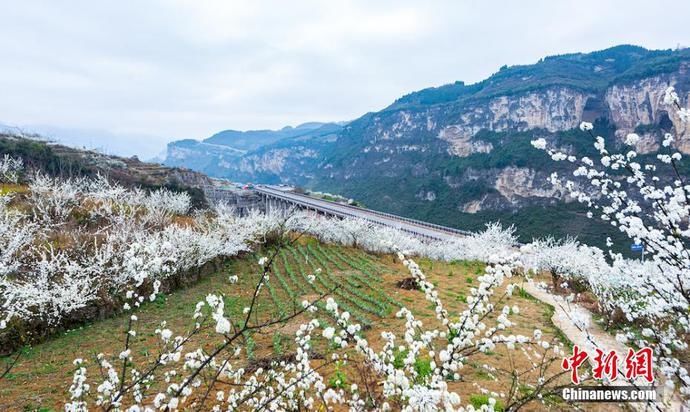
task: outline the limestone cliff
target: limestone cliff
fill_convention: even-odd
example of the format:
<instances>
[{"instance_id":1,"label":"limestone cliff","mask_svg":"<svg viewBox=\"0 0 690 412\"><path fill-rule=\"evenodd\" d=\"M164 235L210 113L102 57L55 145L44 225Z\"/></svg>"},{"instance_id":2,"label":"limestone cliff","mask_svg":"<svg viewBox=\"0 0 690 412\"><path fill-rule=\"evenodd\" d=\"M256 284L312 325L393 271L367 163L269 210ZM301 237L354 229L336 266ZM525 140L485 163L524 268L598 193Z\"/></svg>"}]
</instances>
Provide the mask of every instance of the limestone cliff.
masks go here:
<instances>
[{"instance_id":1,"label":"limestone cliff","mask_svg":"<svg viewBox=\"0 0 690 412\"><path fill-rule=\"evenodd\" d=\"M629 132L642 136L636 148L643 155L657 151L664 133L678 134L677 148L690 155L690 126L681 122L675 112L662 104L667 86L675 86L684 107L690 106L690 50L649 50L633 46L618 46L606 50L547 57L532 65L504 67L484 81L469 85L459 82L414 92L400 98L388 107L345 124L332 124L314 128L253 132L224 132L224 140L205 141L194 146L176 142L170 145L168 163L175 165L187 165L216 176L242 181L293 184L340 194L375 208L447 224L472 228L467 222L483 223L487 219L518 219L523 210L538 210L549 207L572 209L561 191L548 183L547 178L553 170L569 174L563 165L554 165L545 154L531 147L530 141L538 137L573 154L592 151L591 137L577 128L581 121L595 123L595 132L606 138L609 145L618 146ZM252 148L247 138L256 134L269 143ZM581 228L584 212L567 216ZM290 133L289 137L277 137L271 133ZM239 142L246 153L237 153Z\"/></svg>"},{"instance_id":2,"label":"limestone cliff","mask_svg":"<svg viewBox=\"0 0 690 412\"><path fill-rule=\"evenodd\" d=\"M664 92L670 85L678 89L686 106L689 104L687 83L690 75L690 62L682 62L678 70L673 72L645 78L621 84L615 84L607 89L605 97L612 121L617 127L616 136L621 139L641 126L656 125L662 125L671 131L675 132L677 139L676 143L679 150L687 154L690 153L690 125L681 121L676 110L671 110L663 104ZM661 137L651 133L644 133L643 138L638 146L641 152L646 153L658 150Z\"/></svg>"},{"instance_id":3,"label":"limestone cliff","mask_svg":"<svg viewBox=\"0 0 690 412\"><path fill-rule=\"evenodd\" d=\"M456 122L441 129L438 137L449 142L449 150L453 155L464 156L477 152L487 152L491 150L491 145L481 141L473 141L473 136L481 130L490 130L498 132L507 131L522 131L534 129L544 129L551 132L571 129L577 126L582 119L586 101L592 95L572 89L563 87L554 87L549 89L525 93L514 96L500 96L483 103L466 107L457 117Z\"/></svg>"}]
</instances>

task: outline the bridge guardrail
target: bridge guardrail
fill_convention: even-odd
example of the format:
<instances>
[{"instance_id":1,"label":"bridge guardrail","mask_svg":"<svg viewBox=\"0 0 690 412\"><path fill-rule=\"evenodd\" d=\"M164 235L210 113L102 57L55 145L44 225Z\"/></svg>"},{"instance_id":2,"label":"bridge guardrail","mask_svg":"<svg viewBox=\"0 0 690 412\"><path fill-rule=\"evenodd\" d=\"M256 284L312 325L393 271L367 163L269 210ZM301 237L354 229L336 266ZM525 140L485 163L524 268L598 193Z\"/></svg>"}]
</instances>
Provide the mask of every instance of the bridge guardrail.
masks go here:
<instances>
[{"instance_id":1,"label":"bridge guardrail","mask_svg":"<svg viewBox=\"0 0 690 412\"><path fill-rule=\"evenodd\" d=\"M298 202L296 198L311 206L321 208L326 208L329 212L356 218L364 219L373 223L384 224L381 222L377 222L370 219L316 203L317 201L323 203L336 205L340 208L347 208L358 211L362 214L370 214L423 227L429 228L450 234L456 234L466 236L472 234L470 232L404 217L388 213L342 204L321 199L312 198L308 196L295 193L288 193L275 189L264 187L256 187L255 190L262 193L289 201L292 203ZM431 236L417 232L413 232L405 228L398 227L398 229L431 239ZM437 236L432 238L439 239Z\"/></svg>"}]
</instances>

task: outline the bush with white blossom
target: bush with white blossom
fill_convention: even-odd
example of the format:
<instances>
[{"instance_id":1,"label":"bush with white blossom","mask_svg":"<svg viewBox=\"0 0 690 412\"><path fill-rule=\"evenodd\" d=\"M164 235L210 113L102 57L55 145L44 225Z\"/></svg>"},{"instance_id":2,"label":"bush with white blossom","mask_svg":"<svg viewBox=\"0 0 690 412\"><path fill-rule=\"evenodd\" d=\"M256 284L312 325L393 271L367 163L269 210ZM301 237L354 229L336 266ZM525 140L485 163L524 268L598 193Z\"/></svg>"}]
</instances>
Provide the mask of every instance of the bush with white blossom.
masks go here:
<instances>
[{"instance_id":1,"label":"bush with white blossom","mask_svg":"<svg viewBox=\"0 0 690 412\"><path fill-rule=\"evenodd\" d=\"M26 195L6 194L0 197L0 329L9 329L13 322L38 320L52 324L91 304L116 295L129 318L121 352L74 359L75 371L66 410L81 411L93 406L109 410L247 409L270 410L327 409L340 404L352 410L474 410L465 395L449 389L472 358L502 348L526 357L537 374L505 373L512 385L504 399L513 410L552 393L562 372L552 374L547 366L565 356L561 344L544 338L540 329L524 336L507 332L520 308L505 304L517 287L513 280L528 269L551 274L556 289L582 285L592 292L602 313L622 312L631 327L621 336L639 346L651 346L667 385L680 388L679 395L685 403L690 397L687 354L690 331L690 225L689 187L677 166L683 155L673 149L674 137L667 133L661 145L670 152L659 154L655 164L638 164L635 150L612 155L601 137L592 136L600 159L580 158L553 148L542 137L531 142L538 150L546 150L554 161L566 161L578 166L573 175L587 184L552 176L552 183L562 185L571 197L588 205L594 215L645 246L647 259L644 263L582 244L571 238L560 241L547 237L519 247L513 229L490 223L482 233L443 241L423 241L393 228L381 228L359 219L330 219L307 212L236 215L222 204L211 213L197 213L181 223L177 217L190 213L190 196L162 190L149 193L112 184L103 178L59 180L38 174L31 177ZM257 302L271 275L273 262L282 246L302 234L312 235L321 241L359 248L376 253L393 253L405 267L436 315L423 320L403 306L396 315L404 324L402 331L381 330L382 344L372 344L365 336L362 325L328 292L305 300L291 312L268 320L257 320ZM172 331L164 321L154 333L160 340L159 352L142 360L129 338L138 334L136 310L146 299L155 299L164 280L222 257L230 257L270 242L276 247L258 261L261 270L249 304L240 315L230 315L222 295L210 294L196 305L188 332ZM413 260L414 256L446 261L477 260L488 263L460 313L450 313L437 289ZM270 332L272 326L298 320L293 356L274 360L269 367L247 368L247 334ZM372 374L375 385L339 381L331 388L323 375L324 368L358 364ZM671 87L664 98L685 122L690 116ZM324 359L314 360L314 339L326 339L333 351ZM5 157L0 173L9 183L17 166ZM674 178L664 181L657 169L668 166ZM214 337L197 346L193 338L207 332ZM328 326L317 319L326 311L336 323ZM631 147L639 142L639 135L631 134L623 142ZM582 122L582 133L592 133L593 125ZM417 364L423 359L429 370L421 374ZM493 409L497 397L491 394L486 410ZM238 285L239 278L232 274L227 284ZM520 394L517 387L530 386L529 394ZM494 367L492 375L507 372ZM316 274L303 274L313 282Z\"/></svg>"},{"instance_id":2,"label":"bush with white blossom","mask_svg":"<svg viewBox=\"0 0 690 412\"><path fill-rule=\"evenodd\" d=\"M546 150L556 162L566 160L576 166L573 179L563 179L554 174L551 179L554 184L564 187L572 197L590 208L589 216L617 228L635 243L643 246L646 262L628 259L618 253L608 252L609 263L604 264L598 252L594 260L579 253L573 256L578 264L567 270L573 276L583 276L597 297L599 305L609 312L617 308L622 312L631 328L623 338L640 347L647 346L653 348L656 360L668 386L677 386L685 403L690 402L689 350L690 330L690 255L688 247L690 240L690 185L680 171L680 162L684 155L676 149L676 139L670 130L665 133L654 161L640 162L633 146L639 142L639 135L628 134L623 143L627 146L620 154L611 150L603 137L592 135L593 125L583 122L580 129L591 135L599 159L567 155L556 148L548 148L544 141L532 141L537 149ZM689 112L673 87L669 87L664 95L663 102L682 124L690 121ZM547 264L555 257L546 255L541 264ZM554 247L546 249L557 253ZM639 330L648 331L640 335Z\"/></svg>"}]
</instances>

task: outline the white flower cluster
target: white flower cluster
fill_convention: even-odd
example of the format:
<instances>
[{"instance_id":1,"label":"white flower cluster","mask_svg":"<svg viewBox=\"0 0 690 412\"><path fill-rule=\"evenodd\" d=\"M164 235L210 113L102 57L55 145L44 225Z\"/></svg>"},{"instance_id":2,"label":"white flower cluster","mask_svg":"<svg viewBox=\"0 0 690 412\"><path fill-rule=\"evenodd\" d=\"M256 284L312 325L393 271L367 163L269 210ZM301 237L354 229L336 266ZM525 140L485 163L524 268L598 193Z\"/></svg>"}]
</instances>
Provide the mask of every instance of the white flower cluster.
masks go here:
<instances>
[{"instance_id":1,"label":"white flower cluster","mask_svg":"<svg viewBox=\"0 0 690 412\"><path fill-rule=\"evenodd\" d=\"M600 249L581 244L574 239L556 240L552 237L542 238L521 247L522 254L521 259L525 266L538 272L546 272L552 275L554 282L561 280L588 282L590 275L600 272L608 267L604 254Z\"/></svg>"},{"instance_id":2,"label":"white flower cluster","mask_svg":"<svg viewBox=\"0 0 690 412\"><path fill-rule=\"evenodd\" d=\"M214 217L200 213L192 219L192 224L178 224L173 217L189 211L190 199L186 193L175 193L162 189L148 194L140 189L127 189L99 177L95 179L55 179L37 173L29 183L29 193L23 196L8 194L0 196L0 329L6 328L12 318L38 320L50 323L58 322L72 312L104 297L117 298L118 294L141 288L158 290L164 278L199 267L221 256L231 256L250 249L252 244L264 237L280 218L254 213L244 218L236 217L231 210L220 208ZM138 296L136 301L128 301L127 307L137 306L145 299Z\"/></svg>"},{"instance_id":3,"label":"white flower cluster","mask_svg":"<svg viewBox=\"0 0 690 412\"><path fill-rule=\"evenodd\" d=\"M356 247L375 253L394 253L399 250L408 255L415 256L424 256L434 259L447 261L458 260L474 260L487 261L493 256L507 257L511 255L517 242L513 227L503 228L498 223L489 223L484 231L466 236L442 241L423 241L419 238L397 229L386 227L380 227L360 219L349 219L335 220L309 214L295 214L290 223L290 228L294 230L309 233L324 242Z\"/></svg>"},{"instance_id":4,"label":"white flower cluster","mask_svg":"<svg viewBox=\"0 0 690 412\"><path fill-rule=\"evenodd\" d=\"M5 156L0 157L0 183L17 183L19 179L20 174L23 170L23 160L20 158L14 158L7 154L3 155Z\"/></svg>"},{"instance_id":5,"label":"white flower cluster","mask_svg":"<svg viewBox=\"0 0 690 412\"><path fill-rule=\"evenodd\" d=\"M603 137L596 137L594 145L600 156L599 166L589 158L583 157L574 173L575 177L588 183L588 190L580 190L574 181L567 181L561 185L569 190L571 196L590 207L589 217L596 217L617 228L635 243L643 246L646 261L626 259L619 254L609 252L609 262L602 251L568 240L559 243L549 239L535 242L525 259L532 268L550 271L555 278L575 279L587 285L597 298L599 306L605 314L623 313L629 323L647 327L647 333L621 335L621 339L633 339L636 346L651 346L658 357L659 370L665 375L667 385L679 387L683 401L690 405L690 363L686 358L690 333L690 255L687 250L690 239L690 187L679 171L679 163L683 156L672 148L675 138L667 133L662 140L663 153L656 154L657 163L639 163L635 150L613 154L608 151ZM688 112L674 88L666 89L664 101L683 123L688 121ZM639 136L630 133L624 142L633 146L639 142ZM584 125L581 130L591 130L590 126Z\"/></svg>"}]
</instances>

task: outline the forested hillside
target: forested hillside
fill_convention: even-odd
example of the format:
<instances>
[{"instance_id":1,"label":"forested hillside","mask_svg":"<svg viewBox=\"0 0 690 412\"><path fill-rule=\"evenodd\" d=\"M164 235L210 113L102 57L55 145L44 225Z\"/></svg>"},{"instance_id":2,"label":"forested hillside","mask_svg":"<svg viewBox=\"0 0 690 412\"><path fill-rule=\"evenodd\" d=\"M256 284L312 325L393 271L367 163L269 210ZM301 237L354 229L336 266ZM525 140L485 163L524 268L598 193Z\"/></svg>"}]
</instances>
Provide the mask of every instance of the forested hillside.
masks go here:
<instances>
[{"instance_id":1,"label":"forested hillside","mask_svg":"<svg viewBox=\"0 0 690 412\"><path fill-rule=\"evenodd\" d=\"M690 153L690 131L672 111L668 112L660 103L667 85L675 85L684 107L688 105L687 95L690 90L690 50L650 50L633 46L618 46L606 50L547 57L532 65L504 67L486 80L468 86L461 82L415 92L402 97L383 110L365 115L343 126L317 129L304 136L280 139L243 154L208 154L189 147L189 143L172 143L169 148L168 163L188 166L234 180L290 184L340 194L360 201L369 207L446 225L475 230L481 229L486 221L499 220L505 224L516 224L518 232L525 241L547 232L561 236L571 234L591 243L602 244L601 229L595 228L585 217L584 209L547 181L550 174L571 172L568 165L548 164L548 156L530 147L530 141L541 137L573 154L587 155L593 152L593 139L577 128L582 120L594 123L596 132L614 145L619 145L628 133L635 132L642 136L636 147L641 156L657 151L664 132L677 132L679 137L674 144L682 153ZM200 161L212 164L213 168L199 167ZM614 230L607 232L616 239L618 233Z\"/></svg>"}]
</instances>

